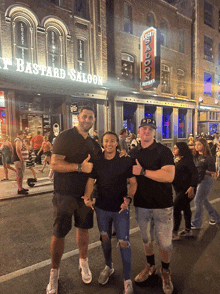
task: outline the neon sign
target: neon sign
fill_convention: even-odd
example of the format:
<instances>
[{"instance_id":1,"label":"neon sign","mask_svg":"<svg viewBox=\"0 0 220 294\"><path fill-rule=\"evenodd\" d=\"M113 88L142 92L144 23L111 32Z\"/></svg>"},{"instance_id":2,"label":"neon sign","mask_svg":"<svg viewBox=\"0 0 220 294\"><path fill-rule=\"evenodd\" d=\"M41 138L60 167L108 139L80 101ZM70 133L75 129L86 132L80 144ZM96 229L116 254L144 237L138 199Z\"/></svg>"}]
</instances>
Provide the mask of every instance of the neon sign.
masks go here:
<instances>
[{"instance_id":1,"label":"neon sign","mask_svg":"<svg viewBox=\"0 0 220 294\"><path fill-rule=\"evenodd\" d=\"M99 85L103 86L103 81L102 77L95 75L88 74L81 72L77 71L74 69L70 69L70 70L67 74L66 70L54 67L51 67L43 65L39 65L35 63L26 62L22 59L18 58L16 58L15 67L15 71L19 73L23 73L31 75L42 76L53 78L62 79L68 79L68 78L73 81L90 84ZM13 66L12 61L8 58L1 58L2 62L3 62L3 66L0 65L0 69L6 70L10 70L10 66Z\"/></svg>"},{"instance_id":2,"label":"neon sign","mask_svg":"<svg viewBox=\"0 0 220 294\"><path fill-rule=\"evenodd\" d=\"M154 86L154 87L160 83L160 34L159 30L152 27L143 32L141 38L141 80L142 88L145 89Z\"/></svg>"}]
</instances>

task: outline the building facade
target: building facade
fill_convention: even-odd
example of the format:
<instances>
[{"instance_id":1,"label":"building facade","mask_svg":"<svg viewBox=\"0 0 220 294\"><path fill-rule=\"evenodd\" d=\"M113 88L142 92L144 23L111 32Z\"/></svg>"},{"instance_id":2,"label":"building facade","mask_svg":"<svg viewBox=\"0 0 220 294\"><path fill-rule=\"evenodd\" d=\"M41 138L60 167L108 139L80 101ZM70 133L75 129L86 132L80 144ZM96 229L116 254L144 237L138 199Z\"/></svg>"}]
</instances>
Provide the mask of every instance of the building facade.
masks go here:
<instances>
[{"instance_id":1,"label":"building facade","mask_svg":"<svg viewBox=\"0 0 220 294\"><path fill-rule=\"evenodd\" d=\"M191 82L191 34L192 22L191 18L179 13L177 8L163 0L133 1L116 1L107 1L107 10L108 60L109 67L108 70L109 76L108 85L110 89L108 93L110 114L112 118L111 123L111 127L118 133L121 128L125 127L132 132L136 133L139 123L143 117L150 117L155 119L157 123L157 139L171 148L177 140L187 140L189 134L194 133L194 126L196 103L191 96L192 87ZM158 57L160 70L158 80L151 87L144 89L141 75L141 71L148 72L148 68L143 70L143 65L148 65L151 61L142 61L141 56L142 52L141 39L143 32L150 28L155 28L160 30L160 38L157 45L160 50Z\"/></svg>"},{"instance_id":2,"label":"building facade","mask_svg":"<svg viewBox=\"0 0 220 294\"><path fill-rule=\"evenodd\" d=\"M107 50L106 27L106 7L105 0L42 0L38 1L24 0L20 1L6 0L0 3L0 51L1 55L0 66L0 85L1 99L0 103L2 131L14 139L17 131L21 129L30 131L33 136L39 130L45 135L54 136L54 131L70 128L77 123L76 117L79 107L86 105L92 106L96 111L97 118L95 127L102 133L107 129L106 111L107 99L107 92L104 86L107 78Z\"/></svg>"}]
</instances>

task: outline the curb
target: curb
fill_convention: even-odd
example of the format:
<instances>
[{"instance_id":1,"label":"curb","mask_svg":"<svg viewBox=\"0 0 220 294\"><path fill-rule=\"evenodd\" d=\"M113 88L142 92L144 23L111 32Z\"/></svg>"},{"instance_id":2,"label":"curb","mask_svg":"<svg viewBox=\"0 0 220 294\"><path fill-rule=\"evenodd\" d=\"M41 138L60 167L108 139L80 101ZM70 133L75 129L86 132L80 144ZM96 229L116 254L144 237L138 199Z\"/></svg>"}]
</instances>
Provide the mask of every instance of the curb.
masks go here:
<instances>
[{"instance_id":1,"label":"curb","mask_svg":"<svg viewBox=\"0 0 220 294\"><path fill-rule=\"evenodd\" d=\"M50 190L43 191L37 192L37 191L33 193L25 195L19 195L17 194L3 198L0 198L0 201L4 201L18 199L29 197L40 195L49 193L53 193L54 190L52 189Z\"/></svg>"}]
</instances>

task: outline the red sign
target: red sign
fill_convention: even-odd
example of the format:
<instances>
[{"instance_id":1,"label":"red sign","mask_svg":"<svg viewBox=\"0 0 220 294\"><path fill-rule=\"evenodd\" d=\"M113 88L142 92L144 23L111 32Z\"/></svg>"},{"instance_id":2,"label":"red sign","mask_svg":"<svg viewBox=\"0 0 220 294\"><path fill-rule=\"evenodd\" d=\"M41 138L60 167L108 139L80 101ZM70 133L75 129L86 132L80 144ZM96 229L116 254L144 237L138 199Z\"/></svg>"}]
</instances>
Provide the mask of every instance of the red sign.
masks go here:
<instances>
[{"instance_id":1,"label":"red sign","mask_svg":"<svg viewBox=\"0 0 220 294\"><path fill-rule=\"evenodd\" d=\"M160 38L159 31L152 27L144 31L141 37L141 79L142 89L146 89L150 87L155 86L155 83L159 84L160 68Z\"/></svg>"}]
</instances>

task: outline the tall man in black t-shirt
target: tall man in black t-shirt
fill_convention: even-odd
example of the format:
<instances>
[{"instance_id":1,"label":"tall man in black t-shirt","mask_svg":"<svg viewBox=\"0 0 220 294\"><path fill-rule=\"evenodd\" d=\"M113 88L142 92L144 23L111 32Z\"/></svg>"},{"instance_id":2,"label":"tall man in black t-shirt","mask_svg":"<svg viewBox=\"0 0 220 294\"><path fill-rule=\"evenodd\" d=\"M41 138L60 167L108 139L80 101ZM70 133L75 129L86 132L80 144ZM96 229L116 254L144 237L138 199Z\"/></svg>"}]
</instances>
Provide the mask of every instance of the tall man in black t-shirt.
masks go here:
<instances>
[{"instance_id":1,"label":"tall man in black t-shirt","mask_svg":"<svg viewBox=\"0 0 220 294\"><path fill-rule=\"evenodd\" d=\"M92 170L93 166L93 162L101 151L100 145L87 134L95 121L94 110L89 107L82 107L77 117L79 122L78 126L60 133L55 142L53 148L53 154L51 160L51 168L55 171L54 180L54 195L53 199L54 211L54 230L51 242L51 252L52 266L49 283L47 287L47 294L57 294L58 289L59 269L61 259L64 249L64 238L71 229L72 223L72 215L74 215L75 226L77 229L76 238L79 251L79 266L81 270L82 278L83 282L87 284L92 281L92 275L89 268L87 254L89 238L88 229L93 228L93 210L85 205L81 196L83 196L88 177Z\"/></svg>"},{"instance_id":2,"label":"tall man in black t-shirt","mask_svg":"<svg viewBox=\"0 0 220 294\"><path fill-rule=\"evenodd\" d=\"M156 272L154 256L154 229L158 239L162 264L161 274L163 285L163 290L165 294L171 294L173 290L169 268L172 248L173 213L172 189L171 184L174 178L175 169L172 152L168 148L157 142L153 139L156 133L156 123L154 119L144 118L141 122L138 132L140 134L141 144L130 151L130 156L136 160L136 165L133 166L133 174L137 176L137 180L138 186L137 191L134 197L134 202L136 218L140 228L142 235L147 262L146 267L135 277L135 281L140 283L146 280Z\"/></svg>"},{"instance_id":3,"label":"tall man in black t-shirt","mask_svg":"<svg viewBox=\"0 0 220 294\"><path fill-rule=\"evenodd\" d=\"M119 242L123 266L124 280L124 294L133 294L133 289L132 282L130 278L131 266L131 250L129 242L129 226L130 224L129 205L136 191L137 185L136 179L132 172L132 168L134 161L129 157L120 157L120 156L116 149L119 143L118 137L116 133L109 131L103 135L102 141L104 152L94 164L93 170L89 178L86 186L84 199L87 206L91 206L92 197L90 199L94 184L94 179L97 179L97 197L95 207L97 217L98 227L101 235L102 247L105 259L105 268L100 274L98 281L101 285L105 285L108 281L110 276L114 271L111 252L111 242L112 224L113 222L117 238ZM130 185L129 191L127 191L127 179L129 179Z\"/></svg>"}]
</instances>

